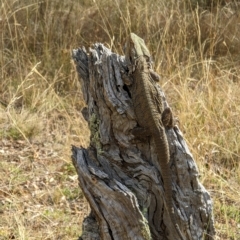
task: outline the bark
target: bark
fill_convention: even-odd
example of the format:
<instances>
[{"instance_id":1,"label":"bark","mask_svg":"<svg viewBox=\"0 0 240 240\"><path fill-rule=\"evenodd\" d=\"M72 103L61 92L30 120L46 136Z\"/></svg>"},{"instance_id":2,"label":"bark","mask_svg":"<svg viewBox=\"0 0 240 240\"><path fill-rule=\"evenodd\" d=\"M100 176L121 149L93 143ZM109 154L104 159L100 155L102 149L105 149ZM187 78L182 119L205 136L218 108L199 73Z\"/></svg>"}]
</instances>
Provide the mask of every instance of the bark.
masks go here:
<instances>
[{"instance_id":1,"label":"bark","mask_svg":"<svg viewBox=\"0 0 240 240\"><path fill-rule=\"evenodd\" d=\"M83 109L82 113L88 122L91 133L90 146L86 149L73 146L72 151L72 159L79 177L79 184L91 208L91 214L83 221L83 231L80 239L86 240L97 239L137 239L173 239L171 222L165 207L165 200L161 173L151 137L143 139L136 139L130 132L137 124L132 106L130 91L121 78L126 72L126 65L125 58L112 52L102 44L94 44L88 54L83 47L73 51L73 56L79 76L85 101L88 107ZM172 186L174 199L176 221L181 231L187 240L212 239L215 233L212 211L212 202L209 194L199 181L199 175L197 167L179 128L176 126L166 131L170 148L172 180ZM166 106L168 105L163 92L159 85L158 90Z\"/></svg>"}]
</instances>

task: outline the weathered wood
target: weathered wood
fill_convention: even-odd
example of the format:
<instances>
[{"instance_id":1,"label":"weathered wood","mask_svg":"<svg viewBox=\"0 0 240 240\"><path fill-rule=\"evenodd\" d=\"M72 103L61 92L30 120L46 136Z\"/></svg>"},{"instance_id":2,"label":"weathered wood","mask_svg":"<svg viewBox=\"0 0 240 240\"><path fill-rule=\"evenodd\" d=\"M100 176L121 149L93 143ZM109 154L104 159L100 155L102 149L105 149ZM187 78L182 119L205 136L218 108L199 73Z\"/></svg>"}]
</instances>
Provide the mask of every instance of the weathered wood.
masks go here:
<instances>
[{"instance_id":1,"label":"weathered wood","mask_svg":"<svg viewBox=\"0 0 240 240\"><path fill-rule=\"evenodd\" d=\"M79 177L79 184L90 205L92 212L83 222L83 233L80 239L86 240L95 239L173 239L171 222L165 207L165 201L160 169L151 137L144 139L137 139L131 134L131 130L137 125L132 107L130 92L123 82L121 74L126 73L126 65L125 58L114 53L101 44L94 44L88 54L83 47L73 51L73 55L81 83L84 97L88 108L83 110L84 115L88 122L91 133L89 149L73 147L73 153L72 158ZM198 169L178 127L177 126L166 131L170 148L172 175L176 222L187 240L212 239L215 233L212 212L212 202L209 194L199 181ZM165 105L168 105L163 92L159 85L158 90L163 99Z\"/></svg>"}]
</instances>

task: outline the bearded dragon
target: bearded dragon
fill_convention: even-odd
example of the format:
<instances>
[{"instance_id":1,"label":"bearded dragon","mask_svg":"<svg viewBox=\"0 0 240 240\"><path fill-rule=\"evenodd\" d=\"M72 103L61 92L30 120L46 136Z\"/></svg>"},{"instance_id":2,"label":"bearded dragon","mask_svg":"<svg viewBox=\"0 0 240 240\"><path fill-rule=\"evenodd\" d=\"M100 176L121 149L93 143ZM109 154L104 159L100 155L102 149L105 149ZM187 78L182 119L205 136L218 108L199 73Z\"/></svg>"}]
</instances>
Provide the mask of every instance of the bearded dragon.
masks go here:
<instances>
[{"instance_id":1,"label":"bearded dragon","mask_svg":"<svg viewBox=\"0 0 240 240\"><path fill-rule=\"evenodd\" d=\"M172 126L172 113L170 108L164 108L161 96L158 94L155 81L159 81L159 77L152 69L150 53L144 42L145 41L133 33L131 33L126 45L125 55L128 66L129 81L127 84L131 84L131 94L133 105L133 107L139 127L132 130L134 135L148 134L152 137L154 142L164 186L166 208L171 220L175 227L174 233L179 237L174 237L174 240L180 239L185 240L176 222L174 211L172 196L172 192L171 173L169 164L170 158L168 143L164 128Z\"/></svg>"}]
</instances>

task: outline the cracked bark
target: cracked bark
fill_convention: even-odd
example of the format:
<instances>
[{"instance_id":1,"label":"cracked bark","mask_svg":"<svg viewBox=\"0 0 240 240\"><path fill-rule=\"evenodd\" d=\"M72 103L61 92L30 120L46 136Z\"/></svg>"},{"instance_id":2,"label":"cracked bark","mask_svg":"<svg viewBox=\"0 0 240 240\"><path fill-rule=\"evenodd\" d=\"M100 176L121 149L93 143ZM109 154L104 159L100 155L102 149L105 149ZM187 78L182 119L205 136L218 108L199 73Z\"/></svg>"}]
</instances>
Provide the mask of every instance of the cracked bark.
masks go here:
<instances>
[{"instance_id":1,"label":"cracked bark","mask_svg":"<svg viewBox=\"0 0 240 240\"><path fill-rule=\"evenodd\" d=\"M131 130L137 125L131 102L131 96L127 88L123 83L121 71L126 73L126 65L125 58L112 52L102 44L94 44L88 54L84 48L73 50L73 55L82 88L84 99L88 108L81 111L88 122L91 133L90 146L86 149L73 146L72 151L72 159L79 178L79 185L91 207L91 213L83 222L82 240L101 239L138 239L172 239L172 226L164 204L164 197L163 184L161 178L161 170L158 166L154 145L150 137L145 139L137 139L131 134ZM212 202L209 194L199 181L199 175L197 167L179 128L175 127L166 131L170 149L171 161L172 185L174 200L176 222L187 240L213 239L215 233L212 212ZM165 104L168 105L163 92L159 85L158 90Z\"/></svg>"}]
</instances>

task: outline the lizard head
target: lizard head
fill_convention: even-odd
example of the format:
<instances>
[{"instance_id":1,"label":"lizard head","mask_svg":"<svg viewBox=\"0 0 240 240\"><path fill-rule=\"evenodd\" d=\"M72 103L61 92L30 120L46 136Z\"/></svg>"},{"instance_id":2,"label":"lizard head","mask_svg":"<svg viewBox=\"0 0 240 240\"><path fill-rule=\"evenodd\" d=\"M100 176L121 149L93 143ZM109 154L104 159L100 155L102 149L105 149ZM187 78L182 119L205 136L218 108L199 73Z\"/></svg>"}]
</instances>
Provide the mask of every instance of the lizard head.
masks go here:
<instances>
[{"instance_id":1,"label":"lizard head","mask_svg":"<svg viewBox=\"0 0 240 240\"><path fill-rule=\"evenodd\" d=\"M144 40L133 33L130 33L130 35L128 39L127 40L125 47L125 54L127 62L130 65L135 65L136 59L141 56L145 56L150 62L151 55L150 57L150 53L145 44Z\"/></svg>"}]
</instances>

